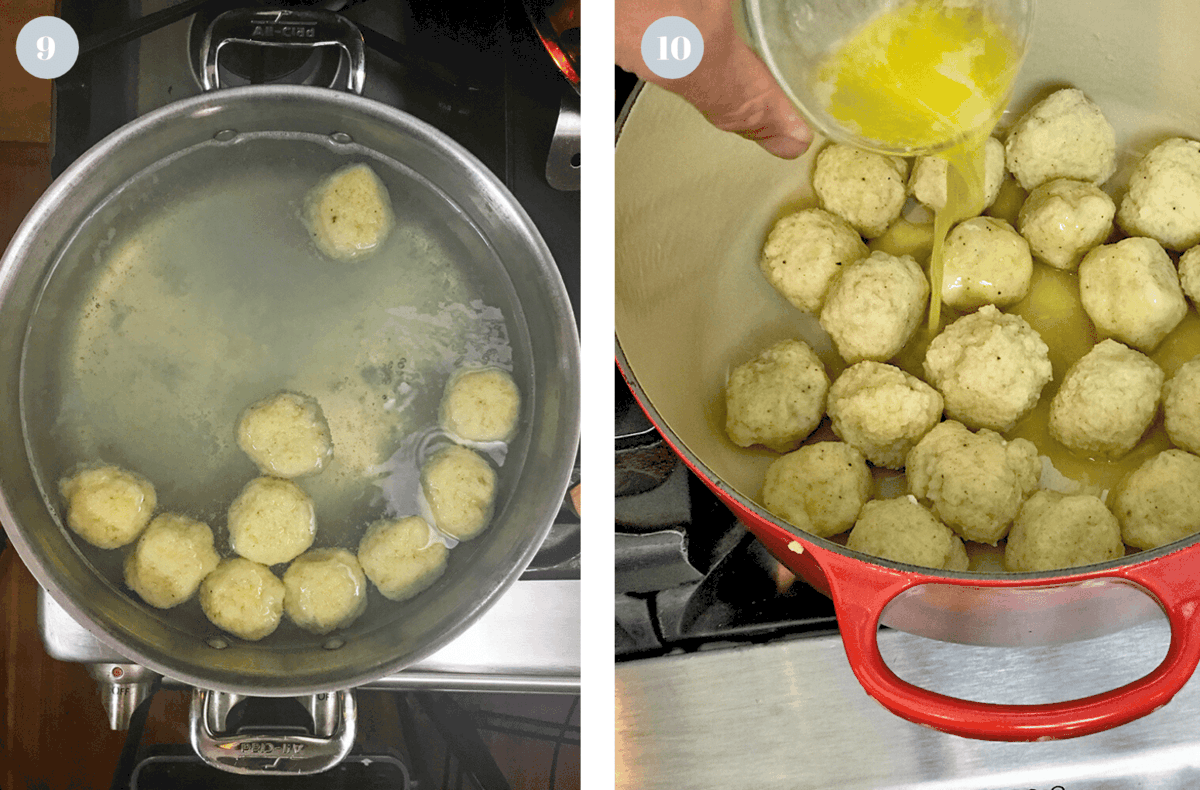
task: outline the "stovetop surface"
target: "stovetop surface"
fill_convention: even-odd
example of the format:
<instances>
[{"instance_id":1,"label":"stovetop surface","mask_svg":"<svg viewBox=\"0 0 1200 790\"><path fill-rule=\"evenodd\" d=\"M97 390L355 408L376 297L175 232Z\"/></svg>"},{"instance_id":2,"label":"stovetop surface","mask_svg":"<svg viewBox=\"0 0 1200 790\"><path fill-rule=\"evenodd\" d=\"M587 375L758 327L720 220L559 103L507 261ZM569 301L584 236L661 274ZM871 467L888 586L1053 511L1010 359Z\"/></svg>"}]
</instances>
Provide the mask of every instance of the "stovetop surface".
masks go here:
<instances>
[{"instance_id":1,"label":"stovetop surface","mask_svg":"<svg viewBox=\"0 0 1200 790\"><path fill-rule=\"evenodd\" d=\"M834 787L852 790L1184 790L1200 782L1200 745L1194 724L1200 712L1200 679L1193 677L1169 703L1145 717L1104 732L1066 740L1032 743L984 742L948 735L892 715L865 693L848 665L840 638L819 636L717 651L622 662L616 667L616 762L619 788L771 788ZM951 696L987 702L1029 704L1070 699L1118 687L1150 671L1165 656L1171 636L1165 618L1105 637L1056 647L1004 649L951 645L891 630L880 631L879 646L889 666L905 681Z\"/></svg>"}]
</instances>

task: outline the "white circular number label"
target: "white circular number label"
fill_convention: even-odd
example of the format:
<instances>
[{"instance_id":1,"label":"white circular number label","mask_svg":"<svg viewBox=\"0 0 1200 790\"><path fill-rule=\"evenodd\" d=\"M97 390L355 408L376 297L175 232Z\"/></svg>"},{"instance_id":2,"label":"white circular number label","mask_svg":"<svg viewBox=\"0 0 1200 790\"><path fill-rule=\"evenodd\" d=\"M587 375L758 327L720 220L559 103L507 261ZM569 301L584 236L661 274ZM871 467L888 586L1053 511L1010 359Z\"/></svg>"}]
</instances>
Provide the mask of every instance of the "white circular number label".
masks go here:
<instances>
[{"instance_id":1,"label":"white circular number label","mask_svg":"<svg viewBox=\"0 0 1200 790\"><path fill-rule=\"evenodd\" d=\"M31 20L21 29L16 41L16 52L20 65L32 76L43 79L53 79L62 76L75 64L79 51L78 38L69 24L57 17L43 16Z\"/></svg>"},{"instance_id":2,"label":"white circular number label","mask_svg":"<svg viewBox=\"0 0 1200 790\"><path fill-rule=\"evenodd\" d=\"M683 17L669 16L658 19L648 27L642 38L641 49L644 62L653 73L665 79L677 79L692 73L699 64L703 56L704 42L699 30L693 23Z\"/></svg>"}]
</instances>

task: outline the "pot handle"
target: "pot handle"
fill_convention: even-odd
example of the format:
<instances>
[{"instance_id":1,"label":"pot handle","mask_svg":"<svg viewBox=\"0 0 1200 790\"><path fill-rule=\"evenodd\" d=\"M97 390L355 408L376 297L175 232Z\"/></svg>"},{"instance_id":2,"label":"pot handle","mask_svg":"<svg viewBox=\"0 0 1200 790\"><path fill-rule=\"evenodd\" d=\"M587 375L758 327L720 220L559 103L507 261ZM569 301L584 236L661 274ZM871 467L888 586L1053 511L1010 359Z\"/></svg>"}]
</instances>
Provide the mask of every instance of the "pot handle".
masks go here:
<instances>
[{"instance_id":1,"label":"pot handle","mask_svg":"<svg viewBox=\"0 0 1200 790\"><path fill-rule=\"evenodd\" d=\"M343 690L298 698L312 715L316 736L279 733L228 734L222 732L225 728L225 718L234 704L245 698L241 695L196 688L193 692L190 710L190 740L197 755L208 764L228 772L247 775L291 775L320 773L339 764L351 750L356 736L356 704L353 690Z\"/></svg>"},{"instance_id":2,"label":"pot handle","mask_svg":"<svg viewBox=\"0 0 1200 790\"><path fill-rule=\"evenodd\" d=\"M335 46L341 49L347 66L347 90L361 95L365 80L365 44L359 28L341 15L326 10L294 10L282 9L268 10L234 9L218 15L206 30L200 46L200 71L203 89L208 92L220 88L218 62L221 48L230 43L270 47L305 48Z\"/></svg>"},{"instance_id":3,"label":"pot handle","mask_svg":"<svg viewBox=\"0 0 1200 790\"><path fill-rule=\"evenodd\" d=\"M987 740L1024 741L1060 739L1098 732L1135 720L1166 704L1191 677L1200 660L1200 581L1195 577L1193 551L1180 550L1151 562L1089 574L1088 578L1122 579L1138 585L1155 597L1166 613L1171 627L1171 641L1165 660L1148 675L1116 689L1080 699L1054 703L1030 705L995 704L963 700L922 689L899 678L884 662L876 639L879 620L885 606L900 593L921 583L910 575L875 567L865 573L860 561L852 571L827 573L846 653L853 671L866 692L894 713L906 719L958 736ZM830 560L842 557L831 553L820 559L823 566ZM1030 586L1045 583L1034 580Z\"/></svg>"}]
</instances>

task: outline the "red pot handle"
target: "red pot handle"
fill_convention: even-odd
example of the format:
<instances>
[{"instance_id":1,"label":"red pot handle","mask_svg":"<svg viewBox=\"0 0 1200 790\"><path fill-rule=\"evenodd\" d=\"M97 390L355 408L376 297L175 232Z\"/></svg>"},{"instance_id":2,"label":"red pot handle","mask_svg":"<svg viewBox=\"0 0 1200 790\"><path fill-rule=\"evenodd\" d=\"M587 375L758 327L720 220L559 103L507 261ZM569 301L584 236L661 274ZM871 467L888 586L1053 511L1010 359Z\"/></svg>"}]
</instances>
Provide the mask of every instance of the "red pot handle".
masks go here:
<instances>
[{"instance_id":1,"label":"red pot handle","mask_svg":"<svg viewBox=\"0 0 1200 790\"><path fill-rule=\"evenodd\" d=\"M1145 677L1113 690L1076 700L1036 705L993 704L963 700L922 689L899 678L884 662L876 639L879 620L885 606L902 591L934 579L928 576L898 572L879 566L870 566L842 555L813 548L829 582L843 641L852 670L868 694L900 717L955 735L985 740L1026 741L1068 738L1102 731L1137 719L1165 705L1191 677L1200 660L1200 574L1196 574L1198 548L1180 550L1154 560L1071 578L1072 583L1088 579L1124 579L1145 589L1162 605L1171 626L1171 643L1164 661ZM1045 580L1031 580L1029 586L1046 586ZM836 566L845 562L855 566L838 570Z\"/></svg>"}]
</instances>

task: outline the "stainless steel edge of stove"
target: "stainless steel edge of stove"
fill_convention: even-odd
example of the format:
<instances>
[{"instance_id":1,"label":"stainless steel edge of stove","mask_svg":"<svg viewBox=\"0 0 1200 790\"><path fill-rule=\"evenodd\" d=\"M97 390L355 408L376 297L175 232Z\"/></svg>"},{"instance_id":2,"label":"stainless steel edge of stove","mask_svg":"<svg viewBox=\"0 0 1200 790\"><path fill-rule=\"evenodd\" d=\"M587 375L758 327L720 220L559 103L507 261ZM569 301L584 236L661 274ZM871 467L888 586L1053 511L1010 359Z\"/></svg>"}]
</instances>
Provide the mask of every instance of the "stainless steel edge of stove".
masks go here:
<instances>
[{"instance_id":1,"label":"stainless steel edge of stove","mask_svg":"<svg viewBox=\"0 0 1200 790\"><path fill-rule=\"evenodd\" d=\"M369 684L364 688L391 691L499 692L505 693L558 694L573 695L581 692L579 675L532 675L514 676L479 674L456 674L408 670L404 672L382 678Z\"/></svg>"},{"instance_id":2,"label":"stainless steel edge of stove","mask_svg":"<svg viewBox=\"0 0 1200 790\"><path fill-rule=\"evenodd\" d=\"M862 690L848 666L840 638L833 636L778 641L754 646L618 663L616 670L616 749L618 788L824 788L886 790L990 790L1063 787L1072 790L1143 788L1191 790L1200 785L1200 679L1194 677L1170 703L1144 718L1102 733L1067 740L1036 743L982 742L944 734L890 715ZM891 667L906 680L938 692L997 702L1044 702L1114 688L1152 669L1165 655L1170 636L1164 620L1158 620L1098 639L1050 648L1028 648L1017 651L946 644L888 629L879 633L880 648Z\"/></svg>"},{"instance_id":3,"label":"stainless steel edge of stove","mask_svg":"<svg viewBox=\"0 0 1200 790\"><path fill-rule=\"evenodd\" d=\"M580 641L581 587L579 580L524 580L516 582L478 621L448 645L412 667L366 684L363 688L392 690L433 689L452 691L493 691L539 693L578 693L580 688L581 646ZM47 653L59 661L94 664L125 664L125 660L78 623L43 590L39 589L39 627ZM184 685L168 677L163 682L171 687Z\"/></svg>"}]
</instances>

